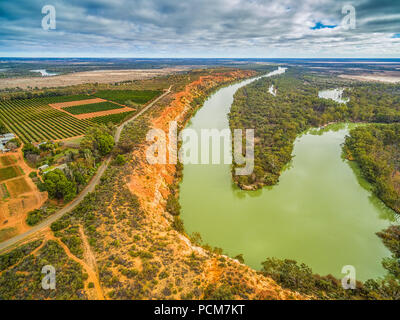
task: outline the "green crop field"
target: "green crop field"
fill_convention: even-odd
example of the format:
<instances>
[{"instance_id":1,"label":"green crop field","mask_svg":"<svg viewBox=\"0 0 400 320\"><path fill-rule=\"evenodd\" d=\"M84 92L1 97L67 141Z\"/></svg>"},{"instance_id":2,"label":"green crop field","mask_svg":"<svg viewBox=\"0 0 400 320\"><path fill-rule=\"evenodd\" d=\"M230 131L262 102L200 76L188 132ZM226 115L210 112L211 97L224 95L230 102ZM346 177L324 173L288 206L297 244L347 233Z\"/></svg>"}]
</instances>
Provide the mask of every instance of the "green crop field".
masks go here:
<instances>
[{"instance_id":1,"label":"green crop field","mask_svg":"<svg viewBox=\"0 0 400 320\"><path fill-rule=\"evenodd\" d=\"M107 124L110 122L114 124L119 124L133 115L134 112L133 111L131 112L125 112L117 114L114 114L103 116L92 118L89 120L91 121L98 124Z\"/></svg>"},{"instance_id":2,"label":"green crop field","mask_svg":"<svg viewBox=\"0 0 400 320\"><path fill-rule=\"evenodd\" d=\"M161 91L149 90L102 90L95 93L95 96L101 98L112 101L122 104L126 105L130 101L137 104L144 104L148 102L158 96L162 93Z\"/></svg>"},{"instance_id":3,"label":"green crop field","mask_svg":"<svg viewBox=\"0 0 400 320\"><path fill-rule=\"evenodd\" d=\"M34 98L32 99L22 99L0 102L0 121L2 121L9 131L15 133L24 143L63 139L84 134L90 122L86 120L80 120L64 112L55 109L47 105L50 98ZM61 99L61 97L50 97L53 99ZM65 102L65 97L61 100Z\"/></svg>"},{"instance_id":4,"label":"green crop field","mask_svg":"<svg viewBox=\"0 0 400 320\"><path fill-rule=\"evenodd\" d=\"M0 168L0 182L10 179L20 176L24 174L22 169L20 167L16 166L10 166L12 167Z\"/></svg>"},{"instance_id":5,"label":"green crop field","mask_svg":"<svg viewBox=\"0 0 400 320\"><path fill-rule=\"evenodd\" d=\"M90 99L95 97L86 94L82 94L80 95L60 96L53 96L41 98L41 101L47 104L56 103L68 102L84 100Z\"/></svg>"},{"instance_id":6,"label":"green crop field","mask_svg":"<svg viewBox=\"0 0 400 320\"><path fill-rule=\"evenodd\" d=\"M62 109L74 115L78 115L82 114L93 113L97 112L123 108L122 106L109 102L102 102L98 103L88 104L68 107Z\"/></svg>"}]
</instances>

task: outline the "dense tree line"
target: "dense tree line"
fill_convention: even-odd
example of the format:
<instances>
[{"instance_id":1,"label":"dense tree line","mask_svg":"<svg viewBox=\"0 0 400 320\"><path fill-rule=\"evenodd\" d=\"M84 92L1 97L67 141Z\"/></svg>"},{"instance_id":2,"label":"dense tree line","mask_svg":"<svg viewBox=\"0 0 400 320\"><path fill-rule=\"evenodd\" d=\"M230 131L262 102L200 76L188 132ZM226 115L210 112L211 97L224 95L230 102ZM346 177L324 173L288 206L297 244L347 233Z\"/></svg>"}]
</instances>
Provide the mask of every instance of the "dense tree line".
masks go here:
<instances>
[{"instance_id":1,"label":"dense tree line","mask_svg":"<svg viewBox=\"0 0 400 320\"><path fill-rule=\"evenodd\" d=\"M374 191L380 199L381 199L391 208L400 213L400 123L385 125L371 125L358 127L352 130L346 138L345 143L343 148L344 154L349 160L355 160L359 165L363 175L374 187Z\"/></svg>"}]
</instances>

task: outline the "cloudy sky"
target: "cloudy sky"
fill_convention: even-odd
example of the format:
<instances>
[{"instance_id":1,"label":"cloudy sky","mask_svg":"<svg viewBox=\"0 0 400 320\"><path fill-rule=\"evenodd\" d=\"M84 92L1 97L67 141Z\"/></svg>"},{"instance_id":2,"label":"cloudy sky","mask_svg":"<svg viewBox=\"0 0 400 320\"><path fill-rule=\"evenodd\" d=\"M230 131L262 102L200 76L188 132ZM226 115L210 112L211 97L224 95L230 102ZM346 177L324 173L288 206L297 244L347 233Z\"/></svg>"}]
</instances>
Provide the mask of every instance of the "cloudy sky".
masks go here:
<instances>
[{"instance_id":1,"label":"cloudy sky","mask_svg":"<svg viewBox=\"0 0 400 320\"><path fill-rule=\"evenodd\" d=\"M356 0L352 1L330 0L110 0L0 0L0 56L7 57L257 57L261 58L286 57L385 57L389 58L400 57L400 0ZM42 7L50 4L56 9L56 29L43 30L42 25ZM347 16L351 18L348 10L343 14L342 9L348 3L355 8L355 28L349 28L352 18L343 23L343 18Z\"/></svg>"}]
</instances>

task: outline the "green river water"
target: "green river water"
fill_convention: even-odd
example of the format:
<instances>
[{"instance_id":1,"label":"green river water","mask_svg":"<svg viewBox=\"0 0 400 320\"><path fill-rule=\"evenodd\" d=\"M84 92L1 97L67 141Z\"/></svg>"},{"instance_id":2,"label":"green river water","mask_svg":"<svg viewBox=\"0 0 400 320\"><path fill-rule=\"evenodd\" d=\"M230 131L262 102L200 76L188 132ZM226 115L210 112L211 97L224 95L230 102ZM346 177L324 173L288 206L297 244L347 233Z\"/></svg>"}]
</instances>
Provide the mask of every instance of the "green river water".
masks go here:
<instances>
[{"instance_id":1,"label":"green river water","mask_svg":"<svg viewBox=\"0 0 400 320\"><path fill-rule=\"evenodd\" d=\"M294 259L310 266L314 272L322 275L331 274L342 278L341 270L344 265L352 265L356 268L357 280L364 280L384 275L381 259L388 256L389 252L375 234L394 221L394 213L370 192L368 183L361 178L355 165L343 160L341 156L341 146L349 129L347 124L327 127L323 130L312 130L298 137L295 143L294 152L295 157L289 167L283 172L278 185L256 191L242 191L232 183L230 165L185 165L180 190L181 215L188 233L199 232L204 242L214 247L220 247L230 256L243 254L247 265L260 270L262 261L269 257ZM208 128L229 129L228 116L235 91L253 80L248 80L221 89L209 98L189 123L188 128L198 130Z\"/></svg>"}]
</instances>

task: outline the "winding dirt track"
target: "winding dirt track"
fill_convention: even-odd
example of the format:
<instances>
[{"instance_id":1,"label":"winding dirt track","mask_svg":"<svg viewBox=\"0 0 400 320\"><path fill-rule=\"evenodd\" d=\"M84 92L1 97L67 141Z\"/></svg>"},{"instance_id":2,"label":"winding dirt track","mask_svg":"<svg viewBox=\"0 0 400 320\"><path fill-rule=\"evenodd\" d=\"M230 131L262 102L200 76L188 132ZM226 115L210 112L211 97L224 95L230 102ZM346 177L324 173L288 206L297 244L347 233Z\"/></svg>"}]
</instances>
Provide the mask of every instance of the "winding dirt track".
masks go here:
<instances>
[{"instance_id":1,"label":"winding dirt track","mask_svg":"<svg viewBox=\"0 0 400 320\"><path fill-rule=\"evenodd\" d=\"M60 218L65 214L77 207L79 204L85 197L88 193L93 192L96 186L99 182L102 176L108 167L111 160L111 156L108 156L103 163L99 168L97 172L90 182L80 194L71 202L54 214L36 226L21 234L0 243L0 252L5 250L15 245L38 232L39 232L48 227L54 222ZM167 95L171 92L171 86L168 90L144 108L137 114L120 125L117 129L115 133L114 138L116 143L119 141L123 128L129 123L135 120L149 109L156 103Z\"/></svg>"}]
</instances>

